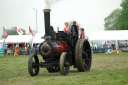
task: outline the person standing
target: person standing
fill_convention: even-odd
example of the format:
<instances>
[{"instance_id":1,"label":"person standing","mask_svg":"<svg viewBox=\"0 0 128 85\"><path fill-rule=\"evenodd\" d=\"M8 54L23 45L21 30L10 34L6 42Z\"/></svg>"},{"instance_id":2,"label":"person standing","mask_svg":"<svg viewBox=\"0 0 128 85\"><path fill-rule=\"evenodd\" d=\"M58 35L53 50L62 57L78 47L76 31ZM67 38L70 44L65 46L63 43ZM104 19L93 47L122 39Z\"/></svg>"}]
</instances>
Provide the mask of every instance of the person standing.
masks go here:
<instances>
[{"instance_id":1,"label":"person standing","mask_svg":"<svg viewBox=\"0 0 128 85\"><path fill-rule=\"evenodd\" d=\"M79 31L79 26L76 25L76 23L76 21L73 21L73 25L75 25L77 26L77 30Z\"/></svg>"},{"instance_id":2,"label":"person standing","mask_svg":"<svg viewBox=\"0 0 128 85\"><path fill-rule=\"evenodd\" d=\"M3 46L4 50L4 55L8 54L7 53L8 44L7 46L6 42Z\"/></svg>"},{"instance_id":3,"label":"person standing","mask_svg":"<svg viewBox=\"0 0 128 85\"><path fill-rule=\"evenodd\" d=\"M103 48L105 48L106 50L107 46L106 41L103 46Z\"/></svg>"},{"instance_id":4,"label":"person standing","mask_svg":"<svg viewBox=\"0 0 128 85\"><path fill-rule=\"evenodd\" d=\"M97 48L97 45L95 41L94 45L94 49L96 52Z\"/></svg>"},{"instance_id":5,"label":"person standing","mask_svg":"<svg viewBox=\"0 0 128 85\"><path fill-rule=\"evenodd\" d=\"M65 26L63 30L65 33L68 33L68 22L65 22L64 24Z\"/></svg>"},{"instance_id":6,"label":"person standing","mask_svg":"<svg viewBox=\"0 0 128 85\"><path fill-rule=\"evenodd\" d=\"M81 32L80 39L85 39L85 37L84 28L81 28L80 30Z\"/></svg>"},{"instance_id":7,"label":"person standing","mask_svg":"<svg viewBox=\"0 0 128 85\"><path fill-rule=\"evenodd\" d=\"M112 49L115 50L115 43L113 41L112 45Z\"/></svg>"},{"instance_id":8,"label":"person standing","mask_svg":"<svg viewBox=\"0 0 128 85\"><path fill-rule=\"evenodd\" d=\"M108 40L107 45L107 47L110 48L110 44Z\"/></svg>"}]
</instances>

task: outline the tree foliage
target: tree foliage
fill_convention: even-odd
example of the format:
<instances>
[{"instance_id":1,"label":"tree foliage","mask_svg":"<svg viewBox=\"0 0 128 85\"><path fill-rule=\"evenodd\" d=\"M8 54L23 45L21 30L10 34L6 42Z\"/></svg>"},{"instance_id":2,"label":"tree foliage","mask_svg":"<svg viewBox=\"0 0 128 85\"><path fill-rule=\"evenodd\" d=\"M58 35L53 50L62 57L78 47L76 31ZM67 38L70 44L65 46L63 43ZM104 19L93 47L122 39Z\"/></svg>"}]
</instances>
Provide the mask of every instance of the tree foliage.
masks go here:
<instances>
[{"instance_id":1,"label":"tree foliage","mask_svg":"<svg viewBox=\"0 0 128 85\"><path fill-rule=\"evenodd\" d=\"M74 20L68 22L69 26L72 25ZM77 22L76 21L76 25L80 26L79 27L80 29L81 25Z\"/></svg>"},{"instance_id":2,"label":"tree foliage","mask_svg":"<svg viewBox=\"0 0 128 85\"><path fill-rule=\"evenodd\" d=\"M122 0L122 3L119 5L122 7L121 16L120 14L118 22L119 24L119 29L122 30L128 30L128 0Z\"/></svg>"},{"instance_id":3,"label":"tree foliage","mask_svg":"<svg viewBox=\"0 0 128 85\"><path fill-rule=\"evenodd\" d=\"M20 30L23 32L23 35L26 35L26 30L25 30L21 28Z\"/></svg>"},{"instance_id":4,"label":"tree foliage","mask_svg":"<svg viewBox=\"0 0 128 85\"><path fill-rule=\"evenodd\" d=\"M121 14L121 9L117 9L113 11L112 12L112 13L104 19L105 23L104 26L106 31L107 30L118 30L119 28L118 23L118 19Z\"/></svg>"},{"instance_id":5,"label":"tree foliage","mask_svg":"<svg viewBox=\"0 0 128 85\"><path fill-rule=\"evenodd\" d=\"M7 34L10 35L19 35L17 32L17 27L13 27L10 29L6 29ZM23 29L20 30L23 32L23 35L26 35L26 31ZM2 35L2 38L4 38L4 35ZM7 36L6 35L6 37L7 37Z\"/></svg>"}]
</instances>

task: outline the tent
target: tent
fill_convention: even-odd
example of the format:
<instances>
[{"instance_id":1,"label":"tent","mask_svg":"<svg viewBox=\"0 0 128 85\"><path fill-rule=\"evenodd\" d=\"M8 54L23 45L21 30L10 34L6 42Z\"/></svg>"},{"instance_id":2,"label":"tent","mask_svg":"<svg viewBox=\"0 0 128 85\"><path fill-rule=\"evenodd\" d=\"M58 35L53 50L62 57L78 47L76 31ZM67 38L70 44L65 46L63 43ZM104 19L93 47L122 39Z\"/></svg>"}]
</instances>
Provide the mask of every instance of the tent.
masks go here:
<instances>
[{"instance_id":1,"label":"tent","mask_svg":"<svg viewBox=\"0 0 128 85\"><path fill-rule=\"evenodd\" d=\"M4 41L5 40L0 40L0 50L2 48Z\"/></svg>"},{"instance_id":2,"label":"tent","mask_svg":"<svg viewBox=\"0 0 128 85\"><path fill-rule=\"evenodd\" d=\"M33 39L32 35L7 35L9 36L5 39L5 43L9 43L7 44L12 43L31 43L32 37Z\"/></svg>"},{"instance_id":3,"label":"tent","mask_svg":"<svg viewBox=\"0 0 128 85\"><path fill-rule=\"evenodd\" d=\"M33 35L19 35L18 38L18 43L31 43L33 37L31 36Z\"/></svg>"},{"instance_id":4,"label":"tent","mask_svg":"<svg viewBox=\"0 0 128 85\"><path fill-rule=\"evenodd\" d=\"M128 40L128 30L115 30L113 31L98 31L92 32L89 38L89 41L97 41L110 40Z\"/></svg>"},{"instance_id":5,"label":"tent","mask_svg":"<svg viewBox=\"0 0 128 85\"><path fill-rule=\"evenodd\" d=\"M43 42L45 40L40 38L44 36L44 33L36 33L36 34L33 39L32 42L32 44L39 43Z\"/></svg>"}]
</instances>

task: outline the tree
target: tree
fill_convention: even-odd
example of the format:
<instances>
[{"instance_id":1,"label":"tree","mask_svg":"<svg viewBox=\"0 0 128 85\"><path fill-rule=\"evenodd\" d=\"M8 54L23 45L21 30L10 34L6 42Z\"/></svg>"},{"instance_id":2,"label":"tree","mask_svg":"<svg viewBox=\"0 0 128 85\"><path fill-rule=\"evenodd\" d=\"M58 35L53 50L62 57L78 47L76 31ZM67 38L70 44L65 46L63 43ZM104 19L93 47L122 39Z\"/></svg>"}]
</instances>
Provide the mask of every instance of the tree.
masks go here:
<instances>
[{"instance_id":1,"label":"tree","mask_svg":"<svg viewBox=\"0 0 128 85\"><path fill-rule=\"evenodd\" d=\"M111 14L104 19L105 23L104 26L106 31L107 30L119 30L118 21L118 19L121 14L121 9L117 8L119 9L115 9L114 12L113 10Z\"/></svg>"},{"instance_id":2,"label":"tree","mask_svg":"<svg viewBox=\"0 0 128 85\"><path fill-rule=\"evenodd\" d=\"M120 14L118 22L119 24L119 29L122 30L128 30L128 0L122 0L122 3L119 5L122 7L121 16Z\"/></svg>"},{"instance_id":3,"label":"tree","mask_svg":"<svg viewBox=\"0 0 128 85\"><path fill-rule=\"evenodd\" d=\"M11 29L7 29L6 31L8 35L19 35L17 32L17 27L12 27ZM26 31L23 29L20 30L23 32L23 35L26 35ZM4 35L2 35L2 38L4 38ZM7 36L6 35L6 37L7 37Z\"/></svg>"},{"instance_id":4,"label":"tree","mask_svg":"<svg viewBox=\"0 0 128 85\"><path fill-rule=\"evenodd\" d=\"M23 35L26 35L26 30L25 30L21 28L20 30L23 32Z\"/></svg>"},{"instance_id":5,"label":"tree","mask_svg":"<svg viewBox=\"0 0 128 85\"><path fill-rule=\"evenodd\" d=\"M72 25L74 20L68 22L70 27L71 24ZM77 22L76 21L76 25L80 26L79 27L80 29L81 25Z\"/></svg>"}]
</instances>

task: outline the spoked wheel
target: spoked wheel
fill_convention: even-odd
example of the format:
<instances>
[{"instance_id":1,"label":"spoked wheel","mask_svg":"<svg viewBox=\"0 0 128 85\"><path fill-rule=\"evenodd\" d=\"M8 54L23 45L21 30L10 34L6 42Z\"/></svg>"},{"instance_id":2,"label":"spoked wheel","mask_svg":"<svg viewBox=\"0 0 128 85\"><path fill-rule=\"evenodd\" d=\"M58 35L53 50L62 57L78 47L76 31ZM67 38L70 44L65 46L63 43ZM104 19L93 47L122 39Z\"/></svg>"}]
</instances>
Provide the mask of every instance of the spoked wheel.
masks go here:
<instances>
[{"instance_id":1,"label":"spoked wheel","mask_svg":"<svg viewBox=\"0 0 128 85\"><path fill-rule=\"evenodd\" d=\"M90 45L88 41L85 39L81 39L83 40L79 41L79 43L77 43L76 47L76 51L78 51L74 54L76 55L75 57L76 59L75 58L76 62L76 63L78 71L82 72L87 71L89 71L90 70L92 58ZM79 44L79 45L78 46L78 44Z\"/></svg>"},{"instance_id":2,"label":"spoked wheel","mask_svg":"<svg viewBox=\"0 0 128 85\"><path fill-rule=\"evenodd\" d=\"M60 71L60 67L50 67L52 68L47 68L47 69L49 73L58 72Z\"/></svg>"},{"instance_id":3,"label":"spoked wheel","mask_svg":"<svg viewBox=\"0 0 128 85\"><path fill-rule=\"evenodd\" d=\"M69 58L66 52L63 52L60 57L60 73L63 75L67 75L69 72L70 67Z\"/></svg>"},{"instance_id":4,"label":"spoked wheel","mask_svg":"<svg viewBox=\"0 0 128 85\"><path fill-rule=\"evenodd\" d=\"M39 71L39 65L38 67L39 61L38 56L33 54L31 55L30 56L28 62L28 70L30 75L33 76L34 76L38 75Z\"/></svg>"}]
</instances>

